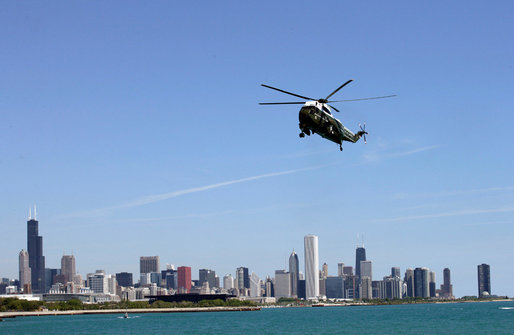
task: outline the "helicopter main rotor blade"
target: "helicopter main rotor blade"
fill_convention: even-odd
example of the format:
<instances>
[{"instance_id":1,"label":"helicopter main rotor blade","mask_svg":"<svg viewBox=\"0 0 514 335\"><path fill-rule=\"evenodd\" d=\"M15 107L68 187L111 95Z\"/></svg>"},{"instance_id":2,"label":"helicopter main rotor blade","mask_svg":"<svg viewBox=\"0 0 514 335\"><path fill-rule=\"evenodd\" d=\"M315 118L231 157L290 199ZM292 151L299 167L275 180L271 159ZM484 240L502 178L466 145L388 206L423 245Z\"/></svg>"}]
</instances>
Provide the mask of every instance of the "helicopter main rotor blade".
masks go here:
<instances>
[{"instance_id":1,"label":"helicopter main rotor blade","mask_svg":"<svg viewBox=\"0 0 514 335\"><path fill-rule=\"evenodd\" d=\"M274 105L291 104L305 104L305 102L274 102L272 103L259 103L259 105Z\"/></svg>"},{"instance_id":2,"label":"helicopter main rotor blade","mask_svg":"<svg viewBox=\"0 0 514 335\"><path fill-rule=\"evenodd\" d=\"M357 101L368 100L377 99L388 98L398 96L396 95L391 95L387 96L371 97L366 98L352 99L345 100L329 101L327 101L331 103L338 102L346 102Z\"/></svg>"},{"instance_id":3,"label":"helicopter main rotor blade","mask_svg":"<svg viewBox=\"0 0 514 335\"><path fill-rule=\"evenodd\" d=\"M328 105L337 112L340 112L338 109L331 105Z\"/></svg>"},{"instance_id":4,"label":"helicopter main rotor blade","mask_svg":"<svg viewBox=\"0 0 514 335\"><path fill-rule=\"evenodd\" d=\"M325 100L329 100L328 99L342 88L354 80L352 79L350 79L339 87L325 98Z\"/></svg>"},{"instance_id":5,"label":"helicopter main rotor blade","mask_svg":"<svg viewBox=\"0 0 514 335\"><path fill-rule=\"evenodd\" d=\"M317 100L307 97L303 96L293 93L280 89L263 84L260 85L267 88L268 88L284 93L294 96L304 99L309 100Z\"/></svg>"}]
</instances>

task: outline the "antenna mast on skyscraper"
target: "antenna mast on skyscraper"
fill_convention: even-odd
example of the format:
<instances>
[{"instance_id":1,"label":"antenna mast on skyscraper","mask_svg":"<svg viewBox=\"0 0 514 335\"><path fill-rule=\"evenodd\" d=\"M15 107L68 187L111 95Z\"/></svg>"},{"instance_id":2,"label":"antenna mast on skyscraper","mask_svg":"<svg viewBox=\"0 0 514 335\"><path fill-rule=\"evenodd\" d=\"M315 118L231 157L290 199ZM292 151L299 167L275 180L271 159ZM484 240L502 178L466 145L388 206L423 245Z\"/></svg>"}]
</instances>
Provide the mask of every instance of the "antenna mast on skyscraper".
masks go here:
<instances>
[{"instance_id":1,"label":"antenna mast on skyscraper","mask_svg":"<svg viewBox=\"0 0 514 335\"><path fill-rule=\"evenodd\" d=\"M34 220L37 220L37 217L36 206L34 203Z\"/></svg>"},{"instance_id":2,"label":"antenna mast on skyscraper","mask_svg":"<svg viewBox=\"0 0 514 335\"><path fill-rule=\"evenodd\" d=\"M28 220L31 220L32 219L31 208L29 208L29 215Z\"/></svg>"}]
</instances>

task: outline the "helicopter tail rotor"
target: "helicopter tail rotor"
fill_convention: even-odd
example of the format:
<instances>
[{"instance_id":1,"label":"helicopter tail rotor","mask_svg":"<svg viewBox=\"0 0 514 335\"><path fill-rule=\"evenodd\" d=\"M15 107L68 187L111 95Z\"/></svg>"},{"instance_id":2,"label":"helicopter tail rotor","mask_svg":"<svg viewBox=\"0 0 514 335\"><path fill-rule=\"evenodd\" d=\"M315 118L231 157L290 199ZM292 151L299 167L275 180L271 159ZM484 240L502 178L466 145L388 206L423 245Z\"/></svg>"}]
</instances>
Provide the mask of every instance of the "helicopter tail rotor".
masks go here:
<instances>
[{"instance_id":1,"label":"helicopter tail rotor","mask_svg":"<svg viewBox=\"0 0 514 335\"><path fill-rule=\"evenodd\" d=\"M358 135L363 137L365 145L367 142L366 135L369 133L365 131L366 126L365 122L363 125L359 124L359 128L362 129L357 133Z\"/></svg>"}]
</instances>

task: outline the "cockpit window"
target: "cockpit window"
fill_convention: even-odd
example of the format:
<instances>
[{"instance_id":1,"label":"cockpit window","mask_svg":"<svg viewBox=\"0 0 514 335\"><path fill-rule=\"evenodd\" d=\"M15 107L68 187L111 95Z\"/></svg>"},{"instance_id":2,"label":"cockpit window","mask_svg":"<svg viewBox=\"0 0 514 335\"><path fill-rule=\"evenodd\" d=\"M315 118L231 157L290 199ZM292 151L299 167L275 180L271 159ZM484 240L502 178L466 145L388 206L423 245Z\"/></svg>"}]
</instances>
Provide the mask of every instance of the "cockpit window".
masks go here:
<instances>
[{"instance_id":1,"label":"cockpit window","mask_svg":"<svg viewBox=\"0 0 514 335\"><path fill-rule=\"evenodd\" d=\"M330 111L329 110L326 106L323 105L322 107L323 111L324 111L329 114L331 115Z\"/></svg>"}]
</instances>

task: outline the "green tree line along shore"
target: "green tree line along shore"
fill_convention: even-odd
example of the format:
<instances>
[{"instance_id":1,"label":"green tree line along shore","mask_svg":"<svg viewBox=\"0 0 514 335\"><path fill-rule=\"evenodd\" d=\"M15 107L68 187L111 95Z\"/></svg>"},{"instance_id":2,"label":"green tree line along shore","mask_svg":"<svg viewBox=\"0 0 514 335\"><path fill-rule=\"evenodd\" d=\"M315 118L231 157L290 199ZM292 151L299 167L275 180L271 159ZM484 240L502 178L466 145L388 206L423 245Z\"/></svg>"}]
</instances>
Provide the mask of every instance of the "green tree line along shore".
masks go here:
<instances>
[{"instance_id":1,"label":"green tree line along shore","mask_svg":"<svg viewBox=\"0 0 514 335\"><path fill-rule=\"evenodd\" d=\"M0 312L24 311L53 310L57 311L78 310L95 310L118 309L133 309L156 308L177 308L200 307L229 307L256 306L255 302L247 301L242 301L235 299L231 299L226 302L220 299L212 300L203 300L198 303L194 303L185 301L176 303L172 302L156 301L152 303L145 301L131 301L111 302L99 303L95 304L83 303L77 299L72 299L68 301L62 302L28 301L15 298L0 298Z\"/></svg>"},{"instance_id":2,"label":"green tree line along shore","mask_svg":"<svg viewBox=\"0 0 514 335\"><path fill-rule=\"evenodd\" d=\"M226 307L257 306L256 302L248 301L243 301L236 299L231 299L224 301L220 299L212 300L203 300L198 303L189 302L185 301L181 302L174 302L156 301L152 303L145 301L130 301L95 303L83 303L77 299L73 299L63 302L29 301L16 298L0 298L0 312L29 311L48 310L52 311L85 310L129 309L162 308L182 308L205 307ZM447 302L484 301L489 301L493 299L489 298L479 298L471 296L453 300L437 300L426 298L390 299L378 299L364 300L352 302L334 302L326 301L320 303L351 304L387 305L424 303ZM280 298L277 303L271 304L262 304L260 305L281 306L309 306L313 302L289 298ZM508 297L495 297L496 300L509 299Z\"/></svg>"}]
</instances>

